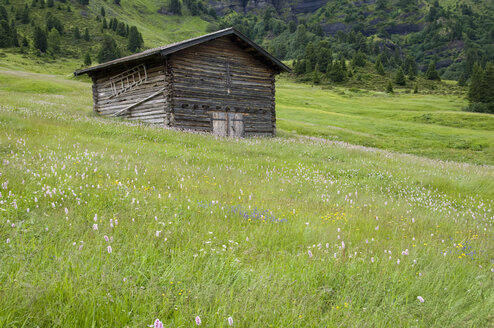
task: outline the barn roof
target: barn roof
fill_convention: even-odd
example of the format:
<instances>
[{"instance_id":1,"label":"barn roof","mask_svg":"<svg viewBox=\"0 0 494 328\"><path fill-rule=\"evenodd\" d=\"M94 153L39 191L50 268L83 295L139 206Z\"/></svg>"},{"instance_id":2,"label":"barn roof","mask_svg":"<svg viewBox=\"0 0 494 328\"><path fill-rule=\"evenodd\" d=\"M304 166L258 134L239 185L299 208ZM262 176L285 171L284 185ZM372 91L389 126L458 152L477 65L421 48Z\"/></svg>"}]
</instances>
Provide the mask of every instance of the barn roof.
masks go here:
<instances>
[{"instance_id":1,"label":"barn roof","mask_svg":"<svg viewBox=\"0 0 494 328\"><path fill-rule=\"evenodd\" d=\"M240 32L231 27L226 29L221 30L198 37L156 48L150 49L142 52L103 63L99 65L74 72L75 76L97 71L116 65L139 60L160 54L163 56L209 41L222 37L231 35L236 37L250 46L262 57L268 61L269 63L280 71L285 71L290 72L290 69L280 61Z\"/></svg>"}]
</instances>

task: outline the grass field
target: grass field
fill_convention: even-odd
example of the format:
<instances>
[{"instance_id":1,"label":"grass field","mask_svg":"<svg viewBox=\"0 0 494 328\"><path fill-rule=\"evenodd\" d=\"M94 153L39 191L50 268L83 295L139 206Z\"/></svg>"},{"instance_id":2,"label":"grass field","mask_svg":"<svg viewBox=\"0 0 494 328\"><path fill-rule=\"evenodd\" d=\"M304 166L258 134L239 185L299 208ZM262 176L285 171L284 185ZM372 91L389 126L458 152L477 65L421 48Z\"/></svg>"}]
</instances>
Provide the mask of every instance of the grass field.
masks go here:
<instances>
[{"instance_id":1,"label":"grass field","mask_svg":"<svg viewBox=\"0 0 494 328\"><path fill-rule=\"evenodd\" d=\"M232 317L234 327L493 327L494 317L494 202L493 133L491 117L459 112L465 101L455 97L393 95L313 88L281 80L277 89L279 138L234 140L174 131L98 117L91 113L90 84L61 77L4 70L0 72L0 327L141 327L151 325L158 318L168 327L193 327L198 315L204 327L228 327L227 317ZM470 146L457 149L450 144L460 138Z\"/></svg>"}]
</instances>

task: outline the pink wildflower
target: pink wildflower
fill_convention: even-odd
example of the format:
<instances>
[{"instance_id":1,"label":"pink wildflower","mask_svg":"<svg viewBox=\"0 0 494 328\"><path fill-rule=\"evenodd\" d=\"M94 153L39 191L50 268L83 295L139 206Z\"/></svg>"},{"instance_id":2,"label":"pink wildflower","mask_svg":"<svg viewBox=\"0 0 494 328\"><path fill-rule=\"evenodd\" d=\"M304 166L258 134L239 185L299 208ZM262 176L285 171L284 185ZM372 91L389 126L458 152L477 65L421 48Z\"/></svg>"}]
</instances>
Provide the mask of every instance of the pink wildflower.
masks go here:
<instances>
[{"instance_id":1,"label":"pink wildflower","mask_svg":"<svg viewBox=\"0 0 494 328\"><path fill-rule=\"evenodd\" d=\"M202 321L201 323L201 320L199 316L196 316L195 321L198 326L201 325Z\"/></svg>"},{"instance_id":2,"label":"pink wildflower","mask_svg":"<svg viewBox=\"0 0 494 328\"><path fill-rule=\"evenodd\" d=\"M417 296L417 300L418 298L419 302L424 303L425 301L423 297L421 296Z\"/></svg>"},{"instance_id":3,"label":"pink wildflower","mask_svg":"<svg viewBox=\"0 0 494 328\"><path fill-rule=\"evenodd\" d=\"M308 254L309 258L312 258L313 255L311 251L309 249Z\"/></svg>"},{"instance_id":4,"label":"pink wildflower","mask_svg":"<svg viewBox=\"0 0 494 328\"><path fill-rule=\"evenodd\" d=\"M228 322L229 326L233 326L233 318L232 317L228 317Z\"/></svg>"},{"instance_id":5,"label":"pink wildflower","mask_svg":"<svg viewBox=\"0 0 494 328\"><path fill-rule=\"evenodd\" d=\"M112 247L111 246L107 246L107 250L110 255L112 252Z\"/></svg>"},{"instance_id":6,"label":"pink wildflower","mask_svg":"<svg viewBox=\"0 0 494 328\"><path fill-rule=\"evenodd\" d=\"M154 323L154 328L163 328L163 323L158 319L156 319Z\"/></svg>"}]
</instances>

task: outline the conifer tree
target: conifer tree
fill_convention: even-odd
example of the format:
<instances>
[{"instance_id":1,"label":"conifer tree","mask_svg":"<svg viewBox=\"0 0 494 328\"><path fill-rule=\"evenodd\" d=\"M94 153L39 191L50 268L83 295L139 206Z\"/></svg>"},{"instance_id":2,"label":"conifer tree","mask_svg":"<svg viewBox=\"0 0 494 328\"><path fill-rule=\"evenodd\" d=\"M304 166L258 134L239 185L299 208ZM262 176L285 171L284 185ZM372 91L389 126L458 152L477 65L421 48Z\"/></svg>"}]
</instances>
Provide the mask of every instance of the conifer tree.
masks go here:
<instances>
[{"instance_id":1,"label":"conifer tree","mask_svg":"<svg viewBox=\"0 0 494 328\"><path fill-rule=\"evenodd\" d=\"M320 81L319 71L318 73L319 67L317 63L314 70L314 74L313 79L314 84L320 84L321 80Z\"/></svg>"},{"instance_id":2,"label":"conifer tree","mask_svg":"<svg viewBox=\"0 0 494 328\"><path fill-rule=\"evenodd\" d=\"M90 37L89 30L87 27L84 32L84 40L86 41L90 41Z\"/></svg>"},{"instance_id":3,"label":"conifer tree","mask_svg":"<svg viewBox=\"0 0 494 328\"><path fill-rule=\"evenodd\" d=\"M406 85L406 79L402 68L400 67L397 71L396 73L394 82L398 85L400 85L402 86Z\"/></svg>"},{"instance_id":4,"label":"conifer tree","mask_svg":"<svg viewBox=\"0 0 494 328\"><path fill-rule=\"evenodd\" d=\"M419 90L418 87L418 83L416 83L414 87L414 94L418 94Z\"/></svg>"},{"instance_id":5,"label":"conifer tree","mask_svg":"<svg viewBox=\"0 0 494 328\"><path fill-rule=\"evenodd\" d=\"M92 64L92 60L89 52L86 52L84 60L84 65L86 66L90 66Z\"/></svg>"},{"instance_id":6,"label":"conifer tree","mask_svg":"<svg viewBox=\"0 0 494 328\"><path fill-rule=\"evenodd\" d=\"M169 5L169 9L173 14L180 15L182 14L182 8L180 0L171 0Z\"/></svg>"},{"instance_id":7,"label":"conifer tree","mask_svg":"<svg viewBox=\"0 0 494 328\"><path fill-rule=\"evenodd\" d=\"M0 20L0 48L4 48L12 46L12 35L10 27L6 20Z\"/></svg>"},{"instance_id":8,"label":"conifer tree","mask_svg":"<svg viewBox=\"0 0 494 328\"><path fill-rule=\"evenodd\" d=\"M487 106L488 112L494 113L494 65L491 63L487 63L484 71L482 75L481 85L480 102Z\"/></svg>"},{"instance_id":9,"label":"conifer tree","mask_svg":"<svg viewBox=\"0 0 494 328\"><path fill-rule=\"evenodd\" d=\"M143 43L143 39L141 34L135 26L132 26L129 31L128 41L128 45L127 47L131 52L135 52L139 50L142 47Z\"/></svg>"},{"instance_id":10,"label":"conifer tree","mask_svg":"<svg viewBox=\"0 0 494 328\"><path fill-rule=\"evenodd\" d=\"M45 32L38 26L36 26L34 34L34 47L42 52L46 52L47 48L47 37Z\"/></svg>"},{"instance_id":11,"label":"conifer tree","mask_svg":"<svg viewBox=\"0 0 494 328\"><path fill-rule=\"evenodd\" d=\"M460 76L458 80L458 86L466 86L467 82L466 74L463 72Z\"/></svg>"},{"instance_id":12,"label":"conifer tree","mask_svg":"<svg viewBox=\"0 0 494 328\"><path fill-rule=\"evenodd\" d=\"M109 35L104 35L103 40L99 53L98 51L98 61L101 63L116 59L122 56L115 40Z\"/></svg>"},{"instance_id":13,"label":"conifer tree","mask_svg":"<svg viewBox=\"0 0 494 328\"><path fill-rule=\"evenodd\" d=\"M426 77L430 80L434 80L441 81L441 79L436 69L436 66L434 61L431 61L426 72Z\"/></svg>"},{"instance_id":14,"label":"conifer tree","mask_svg":"<svg viewBox=\"0 0 494 328\"><path fill-rule=\"evenodd\" d=\"M48 34L47 38L48 48L50 54L55 55L59 53L60 51L60 46L61 42L60 38L60 34L57 29L53 28L52 29Z\"/></svg>"},{"instance_id":15,"label":"conifer tree","mask_svg":"<svg viewBox=\"0 0 494 328\"><path fill-rule=\"evenodd\" d=\"M475 63L473 69L472 74L470 80L468 95L467 97L471 104L472 103L476 103L480 102L482 90L481 91L482 85L483 73L482 69L478 63Z\"/></svg>"},{"instance_id":16,"label":"conifer tree","mask_svg":"<svg viewBox=\"0 0 494 328\"><path fill-rule=\"evenodd\" d=\"M389 80L386 88L386 92L388 93L392 93L394 92L392 82L390 81Z\"/></svg>"},{"instance_id":17,"label":"conifer tree","mask_svg":"<svg viewBox=\"0 0 494 328\"><path fill-rule=\"evenodd\" d=\"M376 60L376 65L375 63L376 70L378 74L384 76L385 74L385 70L382 61L382 57L383 56L379 55Z\"/></svg>"}]
</instances>

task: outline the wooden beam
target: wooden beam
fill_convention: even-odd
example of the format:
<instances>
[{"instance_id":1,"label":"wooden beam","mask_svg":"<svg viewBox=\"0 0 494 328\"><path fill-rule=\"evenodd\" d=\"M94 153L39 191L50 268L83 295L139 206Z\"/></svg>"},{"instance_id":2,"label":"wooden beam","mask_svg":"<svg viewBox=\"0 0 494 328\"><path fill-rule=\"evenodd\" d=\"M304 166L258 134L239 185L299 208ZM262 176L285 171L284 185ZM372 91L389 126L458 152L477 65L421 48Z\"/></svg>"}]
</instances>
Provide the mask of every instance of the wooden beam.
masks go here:
<instances>
[{"instance_id":1,"label":"wooden beam","mask_svg":"<svg viewBox=\"0 0 494 328\"><path fill-rule=\"evenodd\" d=\"M119 116L123 113L145 102L155 97L161 93L162 92L166 90L166 88L162 88L162 89L143 99L134 104L127 107L123 109L118 111L111 115L112 116L117 117L115 116Z\"/></svg>"}]
</instances>

